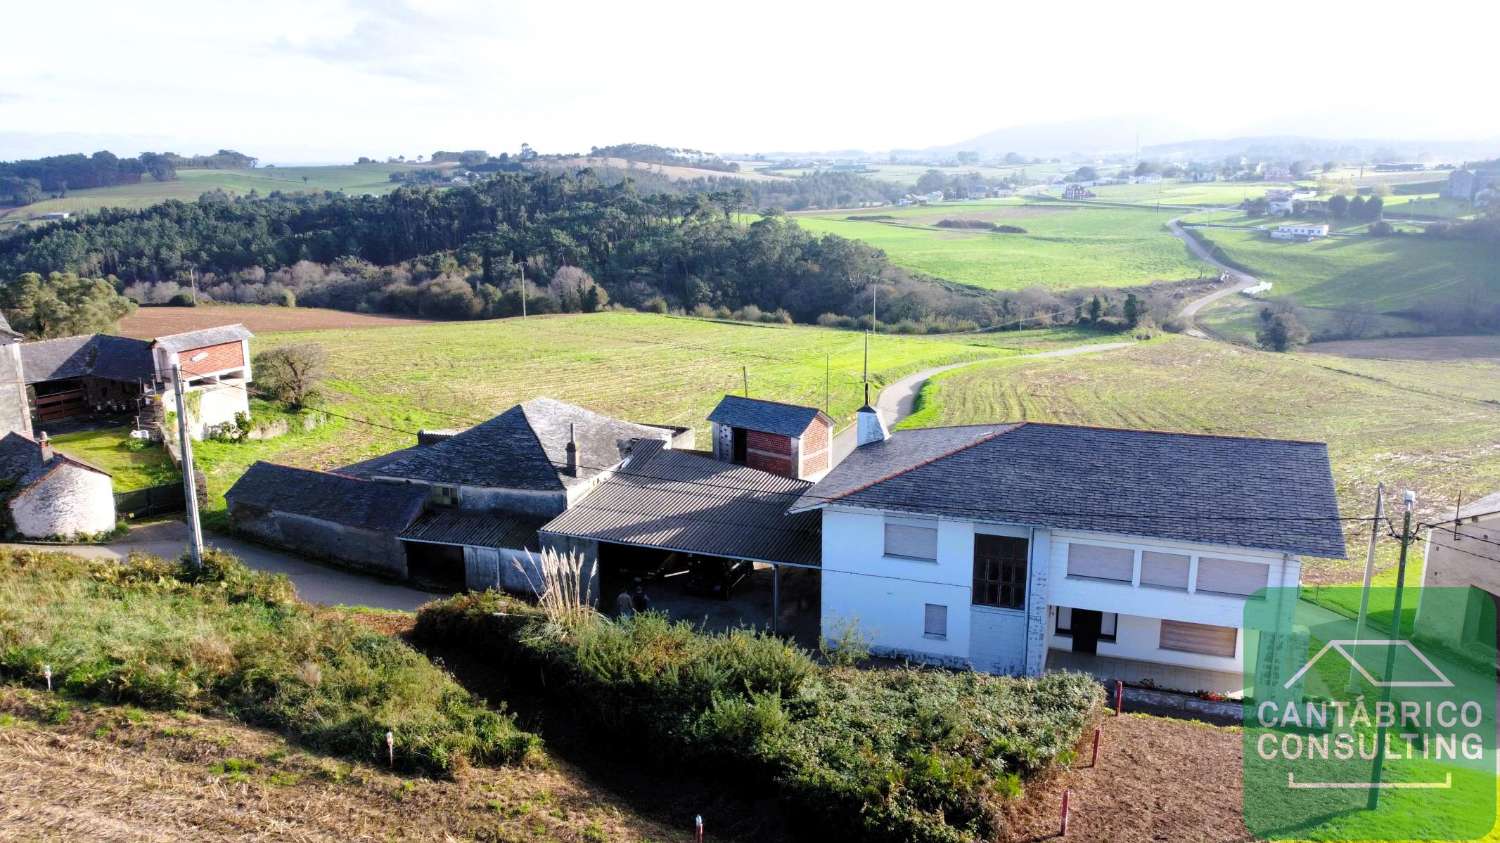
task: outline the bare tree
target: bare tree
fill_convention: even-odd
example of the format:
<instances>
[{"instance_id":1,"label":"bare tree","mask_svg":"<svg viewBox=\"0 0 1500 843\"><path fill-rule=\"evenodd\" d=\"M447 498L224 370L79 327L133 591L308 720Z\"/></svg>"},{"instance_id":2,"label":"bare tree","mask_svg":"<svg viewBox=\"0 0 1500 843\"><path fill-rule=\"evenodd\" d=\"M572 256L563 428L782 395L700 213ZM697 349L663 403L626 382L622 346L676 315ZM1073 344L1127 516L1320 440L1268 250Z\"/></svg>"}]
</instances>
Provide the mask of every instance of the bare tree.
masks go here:
<instances>
[{"instance_id":1,"label":"bare tree","mask_svg":"<svg viewBox=\"0 0 1500 843\"><path fill-rule=\"evenodd\" d=\"M1335 312L1335 321L1338 327L1342 338L1349 339L1359 339L1369 334L1375 325L1375 314L1373 310L1366 302L1356 302L1348 307Z\"/></svg>"},{"instance_id":2,"label":"bare tree","mask_svg":"<svg viewBox=\"0 0 1500 843\"><path fill-rule=\"evenodd\" d=\"M300 409L319 396L319 386L326 374L327 352L320 343L300 343L280 347L259 353L254 358L255 382L274 397L292 409Z\"/></svg>"}]
</instances>

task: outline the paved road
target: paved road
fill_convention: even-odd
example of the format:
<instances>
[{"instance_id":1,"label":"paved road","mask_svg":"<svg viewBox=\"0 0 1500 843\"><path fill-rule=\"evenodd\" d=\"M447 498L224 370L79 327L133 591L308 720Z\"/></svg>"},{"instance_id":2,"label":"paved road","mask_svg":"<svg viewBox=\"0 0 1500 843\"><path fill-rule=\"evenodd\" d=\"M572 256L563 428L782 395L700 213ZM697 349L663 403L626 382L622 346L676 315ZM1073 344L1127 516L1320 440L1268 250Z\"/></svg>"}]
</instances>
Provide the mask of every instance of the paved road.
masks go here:
<instances>
[{"instance_id":1,"label":"paved road","mask_svg":"<svg viewBox=\"0 0 1500 843\"><path fill-rule=\"evenodd\" d=\"M1256 277L1233 268L1221 262L1197 240L1188 234L1180 225L1180 218L1168 221L1168 227L1172 234L1183 241L1194 255L1216 267L1230 279L1230 285L1194 300L1185 305L1179 314L1189 322L1187 333L1192 336L1209 340L1209 335L1196 326L1196 315L1207 305L1255 286L1261 283Z\"/></svg>"},{"instance_id":2,"label":"paved road","mask_svg":"<svg viewBox=\"0 0 1500 843\"><path fill-rule=\"evenodd\" d=\"M940 373L992 358L945 365L916 372L886 386L877 396L875 406L881 417L890 428L913 413L916 398L926 381ZM1116 342L1084 345L1026 355L1025 358L1049 358L1073 356L1079 354L1112 350L1131 346L1133 342ZM835 435L833 445L833 461L835 465L843 460L855 447L857 429L853 424Z\"/></svg>"},{"instance_id":3,"label":"paved road","mask_svg":"<svg viewBox=\"0 0 1500 843\"><path fill-rule=\"evenodd\" d=\"M205 543L232 553L251 568L267 572L286 574L296 587L298 594L306 601L328 605L355 605L410 611L441 595L386 582L373 577L325 565L228 536L205 534ZM170 559L179 557L186 549L187 531L184 521L161 521L134 528L125 539L105 545L84 545L60 547L17 544L0 545L7 549L58 550L80 556L103 559L124 559L135 551Z\"/></svg>"}]
</instances>

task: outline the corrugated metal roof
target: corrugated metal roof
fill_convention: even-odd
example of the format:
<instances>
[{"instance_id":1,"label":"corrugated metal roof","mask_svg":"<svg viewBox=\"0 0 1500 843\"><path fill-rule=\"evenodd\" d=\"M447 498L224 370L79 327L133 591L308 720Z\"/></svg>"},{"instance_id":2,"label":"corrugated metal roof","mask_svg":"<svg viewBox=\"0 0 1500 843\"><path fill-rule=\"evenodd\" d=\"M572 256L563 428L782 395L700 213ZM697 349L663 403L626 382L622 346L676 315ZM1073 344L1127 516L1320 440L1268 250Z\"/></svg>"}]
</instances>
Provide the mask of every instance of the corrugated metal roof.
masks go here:
<instances>
[{"instance_id":1,"label":"corrugated metal roof","mask_svg":"<svg viewBox=\"0 0 1500 843\"><path fill-rule=\"evenodd\" d=\"M791 437L799 437L816 418L825 414L815 408L731 395L725 395L709 416L707 420L730 426Z\"/></svg>"},{"instance_id":2,"label":"corrugated metal roof","mask_svg":"<svg viewBox=\"0 0 1500 843\"><path fill-rule=\"evenodd\" d=\"M740 559L808 565L819 565L821 553L821 516L817 512L788 515L785 510L812 484L682 451L663 449L660 442L642 442L616 475L603 483L580 502L541 528L546 533Z\"/></svg>"},{"instance_id":3,"label":"corrugated metal roof","mask_svg":"<svg viewBox=\"0 0 1500 843\"><path fill-rule=\"evenodd\" d=\"M537 529L546 519L531 519L506 513L482 513L440 509L427 512L399 534L399 539L453 545L538 550Z\"/></svg>"}]
</instances>

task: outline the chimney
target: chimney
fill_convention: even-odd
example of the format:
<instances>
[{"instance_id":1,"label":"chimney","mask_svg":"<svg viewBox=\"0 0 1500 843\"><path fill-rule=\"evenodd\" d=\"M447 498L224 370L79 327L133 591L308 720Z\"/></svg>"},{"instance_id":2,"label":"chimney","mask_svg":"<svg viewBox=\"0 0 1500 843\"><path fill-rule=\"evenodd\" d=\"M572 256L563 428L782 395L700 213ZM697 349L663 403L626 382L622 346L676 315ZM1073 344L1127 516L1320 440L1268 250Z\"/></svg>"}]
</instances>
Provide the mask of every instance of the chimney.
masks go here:
<instances>
[{"instance_id":1,"label":"chimney","mask_svg":"<svg viewBox=\"0 0 1500 843\"><path fill-rule=\"evenodd\" d=\"M40 433L37 443L39 447L40 457L43 463L50 461L55 456L48 434L44 431Z\"/></svg>"},{"instance_id":2,"label":"chimney","mask_svg":"<svg viewBox=\"0 0 1500 843\"><path fill-rule=\"evenodd\" d=\"M860 447L876 442L882 442L888 439L890 434L878 411L867 403L856 413L856 447Z\"/></svg>"},{"instance_id":3,"label":"chimney","mask_svg":"<svg viewBox=\"0 0 1500 843\"><path fill-rule=\"evenodd\" d=\"M570 438L566 447L566 459L565 472L570 476L575 477L579 476L578 450L576 442L576 434L575 425L570 423Z\"/></svg>"}]
</instances>

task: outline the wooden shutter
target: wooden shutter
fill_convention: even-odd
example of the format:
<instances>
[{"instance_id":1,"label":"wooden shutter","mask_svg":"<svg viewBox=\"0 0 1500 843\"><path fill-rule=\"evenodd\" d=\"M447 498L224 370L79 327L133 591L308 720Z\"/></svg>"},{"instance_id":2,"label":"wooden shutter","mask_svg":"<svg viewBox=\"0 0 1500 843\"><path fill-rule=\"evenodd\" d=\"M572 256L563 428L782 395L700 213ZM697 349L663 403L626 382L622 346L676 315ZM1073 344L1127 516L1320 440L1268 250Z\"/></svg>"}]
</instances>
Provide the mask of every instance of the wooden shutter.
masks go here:
<instances>
[{"instance_id":1,"label":"wooden shutter","mask_svg":"<svg viewBox=\"0 0 1500 843\"><path fill-rule=\"evenodd\" d=\"M1167 620L1161 620L1159 649L1226 657L1234 657L1238 630L1234 628Z\"/></svg>"},{"instance_id":2,"label":"wooden shutter","mask_svg":"<svg viewBox=\"0 0 1500 843\"><path fill-rule=\"evenodd\" d=\"M1144 551L1142 555L1141 584L1159 587L1184 590L1188 588L1190 557L1186 555L1152 551Z\"/></svg>"},{"instance_id":3,"label":"wooden shutter","mask_svg":"<svg viewBox=\"0 0 1500 843\"><path fill-rule=\"evenodd\" d=\"M1070 542L1068 546L1067 575L1074 576L1130 582L1132 578L1134 565L1134 551L1129 548L1110 547Z\"/></svg>"},{"instance_id":4,"label":"wooden shutter","mask_svg":"<svg viewBox=\"0 0 1500 843\"><path fill-rule=\"evenodd\" d=\"M884 527L884 555L926 560L935 560L937 556L937 524L936 520L900 519L887 518Z\"/></svg>"},{"instance_id":5,"label":"wooden shutter","mask_svg":"<svg viewBox=\"0 0 1500 843\"><path fill-rule=\"evenodd\" d=\"M1249 595L1268 585L1269 568L1266 564L1200 556L1195 590L1235 595Z\"/></svg>"}]
</instances>

